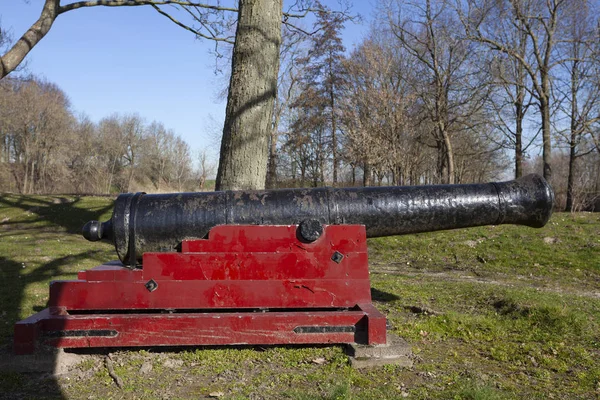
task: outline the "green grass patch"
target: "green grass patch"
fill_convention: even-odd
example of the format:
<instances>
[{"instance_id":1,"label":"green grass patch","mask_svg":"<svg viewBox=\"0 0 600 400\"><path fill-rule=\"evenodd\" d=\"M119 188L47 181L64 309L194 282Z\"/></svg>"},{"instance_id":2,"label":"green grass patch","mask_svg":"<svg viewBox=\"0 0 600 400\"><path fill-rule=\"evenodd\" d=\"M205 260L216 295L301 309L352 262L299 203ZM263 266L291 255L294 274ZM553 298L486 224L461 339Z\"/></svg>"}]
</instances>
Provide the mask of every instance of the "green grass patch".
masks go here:
<instances>
[{"instance_id":1,"label":"green grass patch","mask_svg":"<svg viewBox=\"0 0 600 400\"><path fill-rule=\"evenodd\" d=\"M369 240L370 259L375 267L383 266L387 269L403 271L409 269L433 271L458 270L485 276L492 274L507 274L514 277L519 276L534 277L542 284L549 280L551 284L572 284L578 287L597 288L599 284L600 266L600 213L583 213L573 214L559 213L554 215L546 227L539 229L510 225L483 227L374 239Z\"/></svg>"}]
</instances>

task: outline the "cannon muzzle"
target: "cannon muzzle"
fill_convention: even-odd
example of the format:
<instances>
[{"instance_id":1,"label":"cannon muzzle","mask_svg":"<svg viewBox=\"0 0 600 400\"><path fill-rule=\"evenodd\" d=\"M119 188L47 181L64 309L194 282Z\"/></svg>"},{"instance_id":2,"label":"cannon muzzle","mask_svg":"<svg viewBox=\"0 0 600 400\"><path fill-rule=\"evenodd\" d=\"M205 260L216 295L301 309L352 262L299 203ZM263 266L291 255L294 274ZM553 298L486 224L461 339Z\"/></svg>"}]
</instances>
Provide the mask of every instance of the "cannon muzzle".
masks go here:
<instances>
[{"instance_id":1,"label":"cannon muzzle","mask_svg":"<svg viewBox=\"0 0 600 400\"><path fill-rule=\"evenodd\" d=\"M307 230L315 230L315 220L321 224L365 224L367 237L376 237L489 225L510 224L526 225L539 228L546 224L552 213L554 194L548 183L539 175L529 175L514 181L479 184L391 187L288 189L253 191L232 191L162 194L127 193L118 196L111 219L105 222L91 221L83 227L83 236L90 241L107 240L113 243L121 262L131 265L140 264L143 252L160 251L176 251L183 239L205 238L213 226L228 224L290 225L310 221Z\"/></svg>"}]
</instances>

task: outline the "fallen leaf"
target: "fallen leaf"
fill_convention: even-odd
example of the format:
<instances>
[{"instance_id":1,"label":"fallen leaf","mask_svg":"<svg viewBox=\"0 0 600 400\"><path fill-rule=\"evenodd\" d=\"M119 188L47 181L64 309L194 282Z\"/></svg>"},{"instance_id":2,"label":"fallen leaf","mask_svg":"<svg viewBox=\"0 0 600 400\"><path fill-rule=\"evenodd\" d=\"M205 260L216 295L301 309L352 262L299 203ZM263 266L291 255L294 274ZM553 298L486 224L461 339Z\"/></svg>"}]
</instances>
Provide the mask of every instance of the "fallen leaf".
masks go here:
<instances>
[{"instance_id":1,"label":"fallen leaf","mask_svg":"<svg viewBox=\"0 0 600 400\"><path fill-rule=\"evenodd\" d=\"M222 397L225 395L223 392L211 392L210 394L209 392L209 397L217 398Z\"/></svg>"},{"instance_id":2,"label":"fallen leaf","mask_svg":"<svg viewBox=\"0 0 600 400\"><path fill-rule=\"evenodd\" d=\"M313 358L312 363L316 364L321 365L325 363L326 363L326 359L324 358L320 357L315 359L314 360Z\"/></svg>"}]
</instances>

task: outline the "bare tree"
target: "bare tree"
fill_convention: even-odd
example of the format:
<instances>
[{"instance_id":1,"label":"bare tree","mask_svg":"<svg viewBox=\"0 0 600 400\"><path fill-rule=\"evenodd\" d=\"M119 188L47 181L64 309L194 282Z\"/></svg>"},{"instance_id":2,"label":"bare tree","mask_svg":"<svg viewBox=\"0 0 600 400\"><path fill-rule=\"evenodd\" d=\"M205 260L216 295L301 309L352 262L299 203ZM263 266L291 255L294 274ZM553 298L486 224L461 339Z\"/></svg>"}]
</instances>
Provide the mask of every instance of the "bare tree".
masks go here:
<instances>
[{"instance_id":1,"label":"bare tree","mask_svg":"<svg viewBox=\"0 0 600 400\"><path fill-rule=\"evenodd\" d=\"M191 156L189 146L184 140L179 137L176 137L174 143L173 162L172 181L176 183L178 191L182 191L187 182L191 179L192 166Z\"/></svg>"},{"instance_id":2,"label":"bare tree","mask_svg":"<svg viewBox=\"0 0 600 400\"><path fill-rule=\"evenodd\" d=\"M65 93L53 84L35 77L23 78L6 78L0 82L0 191L17 191L23 193L110 193L147 187L148 181L159 191L163 185L169 190L195 187L192 178L192 163L188 144L158 121L148 125L137 115L112 115L95 124L84 115L74 116Z\"/></svg>"},{"instance_id":3,"label":"bare tree","mask_svg":"<svg viewBox=\"0 0 600 400\"><path fill-rule=\"evenodd\" d=\"M266 188L276 188L277 180L278 156L277 152L280 141L280 129L287 129L286 122L286 118L289 113L290 107L296 96L301 74L301 70L298 61L302 56L304 52L304 45L306 41L307 35L293 30L285 26L282 33L282 45L280 51L280 58L281 62L278 81L278 94L274 105L273 126L269 140L269 159L267 171Z\"/></svg>"},{"instance_id":4,"label":"bare tree","mask_svg":"<svg viewBox=\"0 0 600 400\"><path fill-rule=\"evenodd\" d=\"M570 23L565 33L565 42L557 49L563 53L561 59L561 73L556 80L556 102L558 106L558 125L562 125L561 116L565 116L568 121L568 128L559 131L568 146L569 154L566 201L565 211L574 211L574 194L577 176L576 170L576 160L594 151L594 147L584 140L586 136L591 134L593 127L600 119L600 82L597 77L600 73L600 46L598 42L599 38L597 12L588 1L583 1L575 7L571 7L568 17Z\"/></svg>"},{"instance_id":5,"label":"bare tree","mask_svg":"<svg viewBox=\"0 0 600 400\"><path fill-rule=\"evenodd\" d=\"M7 48L11 41L11 38L9 34L6 30L2 28L1 19L0 20L0 52L4 53L7 49Z\"/></svg>"},{"instance_id":6,"label":"bare tree","mask_svg":"<svg viewBox=\"0 0 600 400\"><path fill-rule=\"evenodd\" d=\"M197 173L198 177L198 187L200 191L204 191L206 187L206 183L207 179L215 173L216 167L214 163L210 161L208 154L206 150L202 150L197 153L198 169Z\"/></svg>"},{"instance_id":7,"label":"bare tree","mask_svg":"<svg viewBox=\"0 0 600 400\"><path fill-rule=\"evenodd\" d=\"M142 156L141 163L146 174L157 191L161 192L161 185L165 183L169 164L169 156L172 152L173 132L168 131L163 124L157 121L153 121L145 130L144 145L145 150Z\"/></svg>"},{"instance_id":8,"label":"bare tree","mask_svg":"<svg viewBox=\"0 0 600 400\"><path fill-rule=\"evenodd\" d=\"M338 155L339 151L340 132L339 125L340 117L339 102L341 98L345 77L345 72L343 68L344 48L340 35L344 24L348 19L344 16L323 11L317 13L317 19L313 27L315 32L310 39L310 46L306 54L298 60L302 72L300 78L300 91L292 106L301 113L291 128L301 136L307 134L311 137L309 142L315 146L314 153L317 173L313 174L313 184L324 183L326 179L327 164L331 158L332 184L337 185L340 160Z\"/></svg>"},{"instance_id":9,"label":"bare tree","mask_svg":"<svg viewBox=\"0 0 600 400\"><path fill-rule=\"evenodd\" d=\"M125 166L129 169L127 181L125 189L129 193L132 189L132 185L136 171L139 166L139 157L144 134L144 123L140 116L136 114L126 115L120 118L120 122L122 134L124 149L123 157L126 163Z\"/></svg>"},{"instance_id":10,"label":"bare tree","mask_svg":"<svg viewBox=\"0 0 600 400\"><path fill-rule=\"evenodd\" d=\"M99 122L98 133L99 143L101 150L103 169L104 182L103 189L103 193L108 194L112 193L115 186L120 192L124 185L120 181L120 177L125 165L123 158L125 151L125 147L122 129L120 125L119 116L115 114L104 118Z\"/></svg>"},{"instance_id":11,"label":"bare tree","mask_svg":"<svg viewBox=\"0 0 600 400\"><path fill-rule=\"evenodd\" d=\"M61 182L61 187L64 191L68 191L76 193L102 193L101 179L102 173L101 164L98 162L100 158L100 150L97 141L98 134L96 125L86 115L79 115L76 119L73 129L69 132L68 141L70 145L69 151L65 152L66 166L69 172L68 178L68 182Z\"/></svg>"},{"instance_id":12,"label":"bare tree","mask_svg":"<svg viewBox=\"0 0 600 400\"><path fill-rule=\"evenodd\" d=\"M34 78L18 79L5 82L0 90L0 131L2 135L3 157L10 167L17 189L22 193L35 193L49 190L57 179L66 172L63 168L64 163L57 162L63 157L67 145L66 134L72 127L73 120L69 110L70 106L66 94L55 85L46 81Z\"/></svg>"},{"instance_id":13,"label":"bare tree","mask_svg":"<svg viewBox=\"0 0 600 400\"><path fill-rule=\"evenodd\" d=\"M553 69L557 64L555 57L555 49L561 30L562 16L570 1L564 0L472 0L462 1L456 0L457 7L468 38L486 45L491 49L508 55L521 64L530 77L532 84L532 94L536 99L541 118L543 149L543 172L546 179L550 180L552 174L551 163L551 74ZM518 42L507 41L502 32L497 29L498 25L496 21L500 18L513 25L515 29L527 36L530 43L529 50L534 60L523 57Z\"/></svg>"},{"instance_id":14,"label":"bare tree","mask_svg":"<svg viewBox=\"0 0 600 400\"><path fill-rule=\"evenodd\" d=\"M504 139L502 145L514 151L514 174L516 179L523 175L523 160L525 152L533 143L537 135L533 135L529 138L523 136L526 126L526 116L533 102L531 94L532 90L531 81L523 64L519 59L528 60L533 64L530 53L530 44L529 37L522 29L518 29L518 21L510 20L503 18L491 18L489 23L495 25L494 31L503 36L503 41L509 43L519 57L515 58L501 52L496 52L490 63L490 72L492 76L492 83L494 90L489 100L489 105L496 118L495 128L502 132Z\"/></svg>"},{"instance_id":15,"label":"bare tree","mask_svg":"<svg viewBox=\"0 0 600 400\"><path fill-rule=\"evenodd\" d=\"M408 175L413 163L417 163L421 155L416 149L417 143L414 130L408 124L410 104L414 102L414 96L409 91L406 76L411 74L410 64L406 59L406 55L394 48L389 33L373 30L368 37L350 56L345 65L347 73L346 100L343 106L345 138L344 149L345 159L353 168L353 185L355 181L356 166L363 169L363 185L369 185L371 181L371 173L374 169L381 173L392 172L394 182L400 184L409 180Z\"/></svg>"},{"instance_id":16,"label":"bare tree","mask_svg":"<svg viewBox=\"0 0 600 400\"><path fill-rule=\"evenodd\" d=\"M424 72L422 63L384 24L379 23L351 55L346 63L348 82L344 106L345 154L350 164L363 168L363 185L385 183L406 184L439 183L439 149L432 137L437 125L428 110L426 100L432 99L430 91L425 88L423 76L432 77ZM447 125L452 142L455 183L477 182L496 177L503 165L499 149L487 132L493 123L483 104L487 94L485 70L479 71L476 64L481 60L476 52L471 52L472 58L465 60L449 81Z\"/></svg>"},{"instance_id":17,"label":"bare tree","mask_svg":"<svg viewBox=\"0 0 600 400\"><path fill-rule=\"evenodd\" d=\"M280 138L282 142L282 152L287 158L287 166L288 170L285 175L292 181L292 185L298 185L304 187L307 183L310 177L310 173L311 167L314 162L314 155L311 135L307 132L291 128L296 121L300 118L301 113L298 109L290 108L288 117L289 121L288 125L288 129L280 132ZM279 169L283 167L282 158L280 154L279 163Z\"/></svg>"},{"instance_id":18,"label":"bare tree","mask_svg":"<svg viewBox=\"0 0 600 400\"><path fill-rule=\"evenodd\" d=\"M458 22L454 13L447 0L404 1L400 0L388 5L389 24L400 45L415 59L417 72L413 81L413 91L418 94L425 118L431 122L431 132L438 154L438 173L443 183L455 183L455 154L452 141L452 137L455 131L465 129L477 131L472 116L481 111L489 91L485 81L486 77L476 63L482 58L476 54L478 49L462 38L454 27Z\"/></svg>"}]
</instances>

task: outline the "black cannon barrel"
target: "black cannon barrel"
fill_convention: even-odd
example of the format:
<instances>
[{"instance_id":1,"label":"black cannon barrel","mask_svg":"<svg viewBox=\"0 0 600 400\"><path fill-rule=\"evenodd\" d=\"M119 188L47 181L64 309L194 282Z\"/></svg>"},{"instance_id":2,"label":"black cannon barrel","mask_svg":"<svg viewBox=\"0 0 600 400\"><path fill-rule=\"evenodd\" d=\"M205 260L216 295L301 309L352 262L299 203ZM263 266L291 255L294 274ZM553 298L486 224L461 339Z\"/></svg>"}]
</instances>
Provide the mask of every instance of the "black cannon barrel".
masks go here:
<instances>
[{"instance_id":1,"label":"black cannon barrel","mask_svg":"<svg viewBox=\"0 0 600 400\"><path fill-rule=\"evenodd\" d=\"M114 243L119 258L126 264L140 263L143 252L156 251L176 251L183 239L205 238L212 227L225 224L291 225L314 219L323 224L365 224L368 238L487 225L516 224L537 227L543 227L551 216L554 197L551 186L539 175L529 175L514 181L480 184L444 185L425 186L288 189L253 191L235 191L159 194L130 193L118 195L111 220L103 223L91 220L83 227L83 236L91 241L103 239Z\"/></svg>"}]
</instances>

